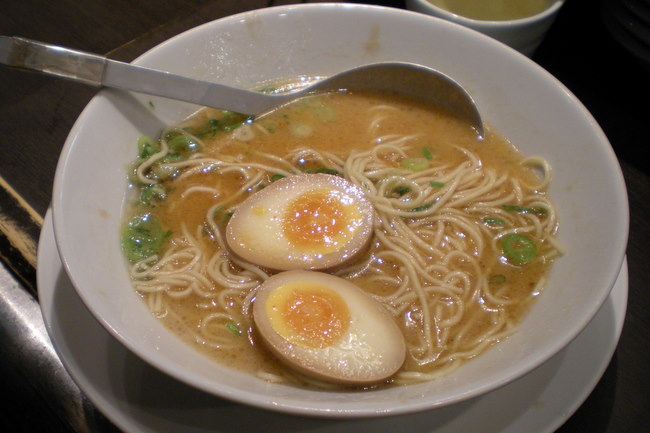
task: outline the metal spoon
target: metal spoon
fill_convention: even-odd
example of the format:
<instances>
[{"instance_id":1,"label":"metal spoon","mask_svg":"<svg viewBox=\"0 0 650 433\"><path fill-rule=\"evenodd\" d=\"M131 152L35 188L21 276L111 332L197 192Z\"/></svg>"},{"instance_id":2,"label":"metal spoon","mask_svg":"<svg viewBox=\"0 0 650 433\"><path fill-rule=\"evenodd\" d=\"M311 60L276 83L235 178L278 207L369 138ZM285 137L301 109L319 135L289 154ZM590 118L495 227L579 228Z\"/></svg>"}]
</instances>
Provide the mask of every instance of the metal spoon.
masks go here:
<instances>
[{"instance_id":1,"label":"metal spoon","mask_svg":"<svg viewBox=\"0 0 650 433\"><path fill-rule=\"evenodd\" d=\"M99 87L103 86L143 93L246 114L258 116L299 97L310 93L341 90L384 90L432 103L449 110L470 123L480 140L484 136L483 124L473 99L460 85L446 75L427 67L411 63L391 62L369 64L339 73L288 93L270 94L230 87L222 84L207 82L113 60L102 56L17 37L0 36L0 63L14 67L33 70Z\"/></svg>"}]
</instances>

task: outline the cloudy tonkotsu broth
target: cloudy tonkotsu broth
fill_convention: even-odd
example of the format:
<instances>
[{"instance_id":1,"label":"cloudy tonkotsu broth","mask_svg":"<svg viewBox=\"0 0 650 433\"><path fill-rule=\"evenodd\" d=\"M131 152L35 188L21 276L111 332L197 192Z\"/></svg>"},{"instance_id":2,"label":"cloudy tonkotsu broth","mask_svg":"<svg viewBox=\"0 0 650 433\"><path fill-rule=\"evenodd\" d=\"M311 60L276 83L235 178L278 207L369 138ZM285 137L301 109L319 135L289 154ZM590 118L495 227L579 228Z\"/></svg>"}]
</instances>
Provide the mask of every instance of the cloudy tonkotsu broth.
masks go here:
<instances>
[{"instance_id":1,"label":"cloudy tonkotsu broth","mask_svg":"<svg viewBox=\"0 0 650 433\"><path fill-rule=\"evenodd\" d=\"M377 213L371 247L361 257L330 272L350 280L368 292L389 310L407 340L407 358L401 370L390 380L391 384L414 383L448 374L513 333L543 287L551 263L558 253L554 237L557 227L555 211L546 193L551 171L542 159L522 157L508 141L489 130L484 141L478 141L470 127L435 109L385 94L327 94L303 99L255 121L210 109L204 109L180 126L163 132L161 141L140 139L140 156L133 170L134 205L127 211L126 242L145 233L146 241L133 251L126 245L134 286L154 314L173 332L219 362L269 380L305 385L303 380L274 360L259 343L250 314L256 287L273 272L229 255L223 234L228 219L241 201L283 176L310 171L339 175L364 188Z\"/></svg>"}]
</instances>

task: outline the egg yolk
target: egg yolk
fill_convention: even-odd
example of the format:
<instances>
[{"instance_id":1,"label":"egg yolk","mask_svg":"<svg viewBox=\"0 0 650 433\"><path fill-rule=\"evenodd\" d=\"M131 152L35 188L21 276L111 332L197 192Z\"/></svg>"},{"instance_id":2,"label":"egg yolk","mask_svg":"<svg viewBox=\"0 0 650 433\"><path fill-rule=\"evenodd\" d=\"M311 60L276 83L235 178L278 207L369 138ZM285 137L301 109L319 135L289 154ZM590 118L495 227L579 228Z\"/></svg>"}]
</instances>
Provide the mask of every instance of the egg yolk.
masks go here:
<instances>
[{"instance_id":1,"label":"egg yolk","mask_svg":"<svg viewBox=\"0 0 650 433\"><path fill-rule=\"evenodd\" d=\"M283 285L271 292L266 302L265 308L272 327L279 335L294 344L310 348L325 348L331 346L347 331L350 320L350 314L346 303L340 295L326 286L309 282L296 282Z\"/></svg>"},{"instance_id":2,"label":"egg yolk","mask_svg":"<svg viewBox=\"0 0 650 433\"><path fill-rule=\"evenodd\" d=\"M288 204L283 220L283 230L284 234L291 244L304 251L327 252L336 251L342 248L351 240L354 233L361 223L359 213L351 197L339 191L326 189L317 189L301 195Z\"/></svg>"}]
</instances>

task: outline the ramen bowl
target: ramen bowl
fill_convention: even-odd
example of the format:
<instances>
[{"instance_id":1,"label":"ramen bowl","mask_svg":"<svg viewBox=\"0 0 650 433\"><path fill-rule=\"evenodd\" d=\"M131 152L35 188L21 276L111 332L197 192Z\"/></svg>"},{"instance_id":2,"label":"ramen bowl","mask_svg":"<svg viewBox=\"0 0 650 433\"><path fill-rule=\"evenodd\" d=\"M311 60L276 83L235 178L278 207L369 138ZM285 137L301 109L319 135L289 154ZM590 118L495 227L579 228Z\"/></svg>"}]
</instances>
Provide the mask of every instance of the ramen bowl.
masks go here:
<instances>
[{"instance_id":1,"label":"ramen bowl","mask_svg":"<svg viewBox=\"0 0 650 433\"><path fill-rule=\"evenodd\" d=\"M542 41L548 30L553 23L565 0L548 0L548 7L532 15L506 19L488 19L478 14L481 18L465 16L439 6L427 0L407 0L407 5L409 9L451 21L482 33L508 45L526 55L531 56Z\"/></svg>"},{"instance_id":2,"label":"ramen bowl","mask_svg":"<svg viewBox=\"0 0 650 433\"><path fill-rule=\"evenodd\" d=\"M326 76L361 64L385 61L412 62L429 66L451 76L470 92L488 125L506 137L524 154L546 157L554 172L550 191L560 218L559 240L566 252L554 265L544 291L515 334L447 376L424 383L363 391L310 390L274 383L220 365L202 355L176 337L155 319L134 291L120 245L120 235L127 196L127 168L136 155L135 142L142 135L157 136L164 126L179 122L199 107L168 100L104 89L86 107L71 130L60 159L54 183L53 215L56 244L65 269L80 297L97 320L122 344L148 363L189 386L243 404L293 414L328 417L365 417L408 413L447 405L485 394L530 372L570 343L590 321L609 294L624 257L628 221L626 193L619 166L605 135L581 103L556 79L522 55L478 33L446 21L408 11L365 5L335 4L309 4L256 10L211 22L174 37L136 59L137 64L242 87L299 76Z\"/></svg>"}]
</instances>

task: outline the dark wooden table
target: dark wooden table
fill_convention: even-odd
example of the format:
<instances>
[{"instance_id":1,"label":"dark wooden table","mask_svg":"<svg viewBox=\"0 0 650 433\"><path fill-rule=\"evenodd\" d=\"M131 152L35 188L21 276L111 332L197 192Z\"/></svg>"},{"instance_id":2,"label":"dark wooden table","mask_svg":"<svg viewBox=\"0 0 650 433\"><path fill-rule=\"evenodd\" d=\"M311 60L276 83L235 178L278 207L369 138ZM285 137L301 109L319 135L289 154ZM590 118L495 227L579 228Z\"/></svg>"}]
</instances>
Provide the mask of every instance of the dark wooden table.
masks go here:
<instances>
[{"instance_id":1,"label":"dark wooden table","mask_svg":"<svg viewBox=\"0 0 650 433\"><path fill-rule=\"evenodd\" d=\"M78 390L63 369L45 333L39 313L35 277L37 239L51 196L52 182L59 152L75 119L96 91L78 84L0 67L0 306L0 391L4 402L0 407L0 430L7 432L110 432L116 430ZM648 353L650 272L649 267L650 176L647 156L650 90L650 60L627 48L616 36L611 11L619 0L568 0L547 37L533 59L557 77L586 105L607 134L620 161L628 188L631 216L630 238L627 251L629 271L629 303L622 337L608 369L590 396L558 432L621 433L650 432ZM108 55L115 59L128 61L171 36L202 23L241 11L294 2L289 1L223 0L60 0L53 2L42 0L3 0L0 15L0 34L21 36ZM399 0L373 3L404 8Z\"/></svg>"}]
</instances>

